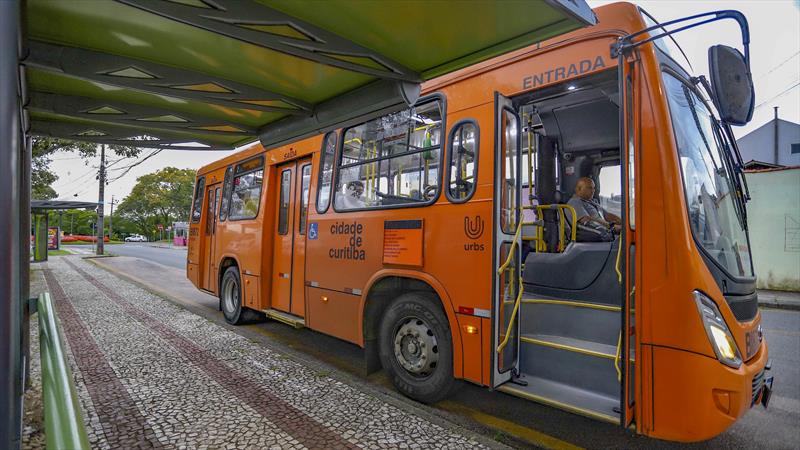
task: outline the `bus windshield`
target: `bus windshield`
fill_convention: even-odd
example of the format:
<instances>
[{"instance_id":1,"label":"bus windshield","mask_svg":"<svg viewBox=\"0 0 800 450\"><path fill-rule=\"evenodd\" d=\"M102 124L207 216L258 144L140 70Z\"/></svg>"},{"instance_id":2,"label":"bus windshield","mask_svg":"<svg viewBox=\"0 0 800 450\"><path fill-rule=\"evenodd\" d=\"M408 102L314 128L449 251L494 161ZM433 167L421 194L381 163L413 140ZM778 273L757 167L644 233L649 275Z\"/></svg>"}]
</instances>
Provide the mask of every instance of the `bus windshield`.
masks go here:
<instances>
[{"instance_id":1,"label":"bus windshield","mask_svg":"<svg viewBox=\"0 0 800 450\"><path fill-rule=\"evenodd\" d=\"M690 222L695 238L709 256L733 276L748 277L753 275L749 244L743 218L733 197L735 190L728 161L720 142L721 136L714 131L716 121L704 103L690 87L672 75L664 72L664 80L681 166Z\"/></svg>"}]
</instances>

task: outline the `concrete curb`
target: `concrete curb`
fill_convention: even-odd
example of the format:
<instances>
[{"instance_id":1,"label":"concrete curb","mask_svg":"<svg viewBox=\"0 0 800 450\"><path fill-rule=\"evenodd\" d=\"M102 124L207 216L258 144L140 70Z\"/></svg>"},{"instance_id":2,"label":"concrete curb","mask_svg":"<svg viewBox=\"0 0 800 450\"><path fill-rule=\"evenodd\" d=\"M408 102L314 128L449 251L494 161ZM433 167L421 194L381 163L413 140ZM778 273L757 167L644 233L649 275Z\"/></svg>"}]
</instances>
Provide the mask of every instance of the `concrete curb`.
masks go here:
<instances>
[{"instance_id":1,"label":"concrete curb","mask_svg":"<svg viewBox=\"0 0 800 450\"><path fill-rule=\"evenodd\" d=\"M188 248L189 247L184 246L180 246L160 245L152 245L152 247L159 248L174 250L187 250Z\"/></svg>"},{"instance_id":2,"label":"concrete curb","mask_svg":"<svg viewBox=\"0 0 800 450\"><path fill-rule=\"evenodd\" d=\"M758 290L758 297L759 307L792 310L800 310L800 292L779 291L767 290Z\"/></svg>"},{"instance_id":3,"label":"concrete curb","mask_svg":"<svg viewBox=\"0 0 800 450\"><path fill-rule=\"evenodd\" d=\"M781 302L776 300L774 301L759 301L759 307L763 308L780 309L798 311L800 311L800 303L796 302Z\"/></svg>"}]
</instances>

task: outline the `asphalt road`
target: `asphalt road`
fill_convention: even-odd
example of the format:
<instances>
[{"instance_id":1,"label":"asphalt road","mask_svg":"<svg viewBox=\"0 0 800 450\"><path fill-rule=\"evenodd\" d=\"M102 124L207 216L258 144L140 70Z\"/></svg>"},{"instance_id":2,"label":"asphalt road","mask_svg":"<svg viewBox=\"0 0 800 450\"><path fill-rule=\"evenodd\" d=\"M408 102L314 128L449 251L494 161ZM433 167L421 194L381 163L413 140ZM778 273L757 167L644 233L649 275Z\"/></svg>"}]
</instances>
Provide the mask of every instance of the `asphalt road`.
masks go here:
<instances>
[{"instance_id":1,"label":"asphalt road","mask_svg":"<svg viewBox=\"0 0 800 450\"><path fill-rule=\"evenodd\" d=\"M545 445L559 447L569 444L589 448L676 448L682 445L659 441L636 435L615 426L584 418L549 407L466 383L462 383L458 390L448 399L433 406L461 419L467 427L472 421L498 429L494 437L514 447ZM797 448L800 441L800 311L762 309L762 320L772 362L772 374L775 378L774 392L769 409L765 410L759 406L752 409L730 429L712 440L688 446L694 448ZM297 330L275 321L266 321L241 327L283 344L302 353L332 365L367 382L384 387L391 387L391 381L381 372L364 376L361 350L354 345L305 329ZM131 243L109 246L110 253L137 257L180 269L185 269L185 251L156 247L151 244ZM192 305L191 310L217 322L223 321L216 299L205 294L204 300Z\"/></svg>"},{"instance_id":2,"label":"asphalt road","mask_svg":"<svg viewBox=\"0 0 800 450\"><path fill-rule=\"evenodd\" d=\"M136 257L155 262L160 264L185 270L186 266L186 248L165 248L156 246L157 244L152 243L127 243L123 244L107 245L104 249L110 254ZM167 245L165 244L158 244L159 245Z\"/></svg>"}]
</instances>

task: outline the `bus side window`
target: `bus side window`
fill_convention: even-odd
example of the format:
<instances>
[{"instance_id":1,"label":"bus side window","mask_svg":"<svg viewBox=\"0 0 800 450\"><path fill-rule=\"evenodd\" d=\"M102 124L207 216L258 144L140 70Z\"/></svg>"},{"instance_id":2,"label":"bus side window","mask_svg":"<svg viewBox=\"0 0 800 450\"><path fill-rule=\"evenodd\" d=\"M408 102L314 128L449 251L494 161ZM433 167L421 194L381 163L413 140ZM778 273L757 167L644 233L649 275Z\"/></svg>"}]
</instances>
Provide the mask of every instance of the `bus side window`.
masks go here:
<instances>
[{"instance_id":1,"label":"bus side window","mask_svg":"<svg viewBox=\"0 0 800 450\"><path fill-rule=\"evenodd\" d=\"M449 143L449 159L448 174L449 184L446 193L451 202L458 203L467 201L474 193L476 184L479 143L479 127L473 120L466 120L456 124L450 132Z\"/></svg>"},{"instance_id":2,"label":"bus side window","mask_svg":"<svg viewBox=\"0 0 800 450\"><path fill-rule=\"evenodd\" d=\"M444 114L442 96L433 96L433 99L424 99L409 109L386 115L347 129L342 134L342 150L337 168L336 185L333 195L334 209L338 211L426 205L434 202L440 193L443 118Z\"/></svg>"},{"instance_id":3,"label":"bus side window","mask_svg":"<svg viewBox=\"0 0 800 450\"><path fill-rule=\"evenodd\" d=\"M336 141L336 134L330 131L325 137L321 154L321 161L319 175L316 208L317 212L321 214L325 213L329 207L331 195L333 173L333 169Z\"/></svg>"},{"instance_id":4,"label":"bus side window","mask_svg":"<svg viewBox=\"0 0 800 450\"><path fill-rule=\"evenodd\" d=\"M291 170L287 169L281 173L281 178L279 204L278 227L278 235L286 235L288 232L289 208L290 204L291 186Z\"/></svg>"},{"instance_id":5,"label":"bus side window","mask_svg":"<svg viewBox=\"0 0 800 450\"><path fill-rule=\"evenodd\" d=\"M305 233L308 211L308 207L311 173L311 164L307 164L302 166L301 175L301 192L300 205L299 234L304 235Z\"/></svg>"},{"instance_id":6,"label":"bus side window","mask_svg":"<svg viewBox=\"0 0 800 450\"><path fill-rule=\"evenodd\" d=\"M191 219L192 223L199 223L201 217L203 200L205 189L205 177L200 177L197 181L195 188L195 192L194 203L192 208L192 212Z\"/></svg>"},{"instance_id":7,"label":"bus side window","mask_svg":"<svg viewBox=\"0 0 800 450\"><path fill-rule=\"evenodd\" d=\"M219 215L219 221L225 221L228 217L231 193L233 182L233 167L229 166L226 170L224 178L223 188L220 208Z\"/></svg>"},{"instance_id":8,"label":"bus side window","mask_svg":"<svg viewBox=\"0 0 800 450\"><path fill-rule=\"evenodd\" d=\"M252 219L258 215L263 177L263 166L264 162L263 157L260 156L244 162L237 165L234 171L235 175L233 179L231 198L229 205L228 219L233 220Z\"/></svg>"}]
</instances>

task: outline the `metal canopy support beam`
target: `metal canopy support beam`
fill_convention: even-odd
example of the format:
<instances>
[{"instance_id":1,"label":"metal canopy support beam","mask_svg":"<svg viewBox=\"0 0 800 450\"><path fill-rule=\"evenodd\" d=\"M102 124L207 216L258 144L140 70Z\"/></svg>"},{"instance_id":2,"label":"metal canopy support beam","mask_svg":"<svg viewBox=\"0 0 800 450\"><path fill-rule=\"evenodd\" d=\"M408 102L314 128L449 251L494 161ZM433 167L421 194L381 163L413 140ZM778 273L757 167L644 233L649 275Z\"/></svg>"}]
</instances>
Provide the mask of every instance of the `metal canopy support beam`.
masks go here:
<instances>
[{"instance_id":1,"label":"metal canopy support beam","mask_svg":"<svg viewBox=\"0 0 800 450\"><path fill-rule=\"evenodd\" d=\"M213 119L207 117L164 109L127 103L109 101L85 97L72 96L39 92L31 92L28 110L46 112L87 119L131 126L182 131L186 132L211 131L202 129L214 127L218 129L228 128L227 134L245 137L257 135L256 129L238 123Z\"/></svg>"},{"instance_id":2,"label":"metal canopy support beam","mask_svg":"<svg viewBox=\"0 0 800 450\"><path fill-rule=\"evenodd\" d=\"M102 144L134 146L145 148L175 149L182 150L228 150L233 149L232 145L217 143L211 140L203 139L196 136L183 138L179 138L161 133L157 130L141 128L137 129L112 125L85 124L66 122L34 120L31 125L31 132L37 135ZM133 139L137 136L145 136L150 138ZM185 144L194 142L202 145Z\"/></svg>"},{"instance_id":3,"label":"metal canopy support beam","mask_svg":"<svg viewBox=\"0 0 800 450\"><path fill-rule=\"evenodd\" d=\"M309 114L312 108L311 104L279 93L271 92L251 86L185 69L180 69L146 61L73 47L67 47L31 40L29 43L30 53L24 62L25 65L66 74L90 81L127 88L148 93L188 99L240 109L249 109L290 114ZM186 86L208 86L209 84L219 86L213 90L190 89ZM270 106L270 102L280 105L282 103L287 106Z\"/></svg>"},{"instance_id":4,"label":"metal canopy support beam","mask_svg":"<svg viewBox=\"0 0 800 450\"><path fill-rule=\"evenodd\" d=\"M53 200L31 200L30 202L31 212L38 212L52 210L79 209L96 209L99 205L99 203L91 202L75 201Z\"/></svg>"},{"instance_id":5,"label":"metal canopy support beam","mask_svg":"<svg viewBox=\"0 0 800 450\"><path fill-rule=\"evenodd\" d=\"M19 74L19 50L20 2L16 0L0 2L0 100L0 179L0 229L0 317L0 447L18 450L21 445L22 392L24 371L22 354L21 327L23 311L20 299L27 289L23 289L19 275L21 265L27 270L28 261L22 261L20 229L20 194L21 186L20 173L22 148L24 144L21 127L21 114Z\"/></svg>"},{"instance_id":6,"label":"metal canopy support beam","mask_svg":"<svg viewBox=\"0 0 800 450\"><path fill-rule=\"evenodd\" d=\"M174 20L259 46L319 63L384 79L391 79L417 83L423 81L418 73L367 48L320 28L251 0L203 0L208 8L187 5L176 2L157 0L117 0L123 3ZM290 27L296 32L295 37L263 31L253 27L282 25ZM352 61L366 58L364 66Z\"/></svg>"},{"instance_id":7,"label":"metal canopy support beam","mask_svg":"<svg viewBox=\"0 0 800 450\"><path fill-rule=\"evenodd\" d=\"M318 105L314 116L305 118L288 118L267 125L259 130L259 135L262 145L268 148L313 135L323 133L337 128L349 126L379 115L385 114L407 108L416 102L420 94L421 86L417 84L385 80L380 80Z\"/></svg>"}]
</instances>

